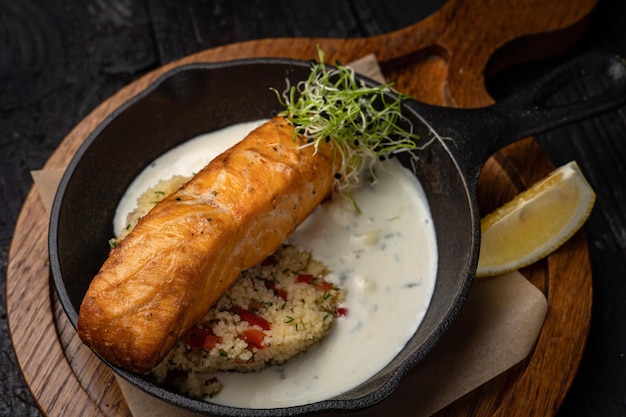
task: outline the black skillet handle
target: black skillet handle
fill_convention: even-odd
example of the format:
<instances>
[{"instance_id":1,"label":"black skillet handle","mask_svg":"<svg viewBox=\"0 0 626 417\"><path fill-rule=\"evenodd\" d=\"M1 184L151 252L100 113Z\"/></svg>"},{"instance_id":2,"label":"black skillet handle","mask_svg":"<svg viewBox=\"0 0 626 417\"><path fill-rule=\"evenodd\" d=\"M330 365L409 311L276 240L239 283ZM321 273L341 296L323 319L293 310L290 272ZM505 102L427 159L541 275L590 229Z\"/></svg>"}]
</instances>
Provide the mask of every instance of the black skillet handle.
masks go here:
<instances>
[{"instance_id":1,"label":"black skillet handle","mask_svg":"<svg viewBox=\"0 0 626 417\"><path fill-rule=\"evenodd\" d=\"M430 108L416 109L430 122L433 129L439 136L451 138L446 143L457 158L467 177L476 181L481 167L490 155L503 147L520 139L560 127L613 110L626 103L626 60L613 54L598 51L586 54L572 60L539 79L527 88L485 108L474 109ZM569 99L571 89L567 90L587 77L599 77L594 86L601 86L600 90L587 97L577 97ZM569 100L564 103L555 99L563 100L566 96Z\"/></svg>"},{"instance_id":2,"label":"black skillet handle","mask_svg":"<svg viewBox=\"0 0 626 417\"><path fill-rule=\"evenodd\" d=\"M522 138L598 115L614 109L626 102L626 60L615 55L599 52L593 52L570 61L539 80L527 89L510 96L494 105L497 111L506 113L512 122L512 133L518 138ZM601 76L596 85L602 85L602 90L589 96L574 98L565 103L559 103L554 100L556 94L586 77Z\"/></svg>"}]
</instances>

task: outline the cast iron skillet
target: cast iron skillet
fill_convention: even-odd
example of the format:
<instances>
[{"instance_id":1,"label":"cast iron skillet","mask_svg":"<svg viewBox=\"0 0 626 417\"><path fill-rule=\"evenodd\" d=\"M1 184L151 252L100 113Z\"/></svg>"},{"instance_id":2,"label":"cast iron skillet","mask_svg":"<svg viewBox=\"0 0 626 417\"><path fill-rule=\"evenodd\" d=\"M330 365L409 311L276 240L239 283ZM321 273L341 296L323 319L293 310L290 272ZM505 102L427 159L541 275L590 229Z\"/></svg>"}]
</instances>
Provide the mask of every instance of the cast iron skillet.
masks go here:
<instances>
[{"instance_id":1,"label":"cast iron skillet","mask_svg":"<svg viewBox=\"0 0 626 417\"><path fill-rule=\"evenodd\" d=\"M568 64L519 94L486 108L467 110L436 107L410 100L405 103L403 110L419 134L427 140L433 136L432 129L437 137L425 150L417 152L417 163L406 155L399 157L404 165L413 170L425 189L435 225L439 254L437 281L430 307L420 327L404 348L385 369L363 384L332 399L312 404L278 409L258 410L225 407L189 398L157 384L148 376L134 374L113 366L115 372L152 395L190 410L224 416L277 416L336 410L345 411L363 408L382 400L399 384L403 376L430 351L457 315L470 289L478 258L480 239L479 216L475 194L480 168L492 153L515 140L610 110L626 101L626 69L620 58L598 53L583 57ZM307 77L310 68L307 62L279 59L249 59L215 64L194 64L177 68L164 75L146 90L115 111L95 129L76 153L63 176L52 209L49 238L49 252L52 276L61 302L72 324L76 327L78 310L89 283L106 257L115 207L130 183L147 164L169 149L197 135L236 123L270 117L279 108L275 95L269 88L284 89L286 76L294 83ZM550 98L553 92L583 75L600 74L609 82L606 91L597 96L564 105L551 105ZM366 83L375 84L372 80L362 78Z\"/></svg>"}]
</instances>

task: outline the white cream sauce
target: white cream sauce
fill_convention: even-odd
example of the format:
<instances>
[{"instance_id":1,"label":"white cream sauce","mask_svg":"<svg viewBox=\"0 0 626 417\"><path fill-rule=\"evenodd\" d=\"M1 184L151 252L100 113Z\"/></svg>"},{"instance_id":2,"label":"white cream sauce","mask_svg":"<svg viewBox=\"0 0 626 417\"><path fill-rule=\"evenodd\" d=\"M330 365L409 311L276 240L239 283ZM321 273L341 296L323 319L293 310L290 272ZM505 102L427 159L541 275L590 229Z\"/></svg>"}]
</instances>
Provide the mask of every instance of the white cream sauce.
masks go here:
<instances>
[{"instance_id":1,"label":"white cream sauce","mask_svg":"<svg viewBox=\"0 0 626 417\"><path fill-rule=\"evenodd\" d=\"M348 315L339 319L324 340L305 353L280 366L271 367L260 372L243 374L226 373L218 375L225 387L211 401L218 404L250 408L268 408L294 406L324 400L353 388L384 368L403 347L422 321L430 302L436 277L437 249L434 227L424 192L416 178L393 159L385 162L377 172L378 183L373 186L365 185L354 192L354 198L362 213L358 215L350 202L339 196L318 207L288 241L292 244L312 251L315 257L326 264L331 271L330 280L347 289L344 305ZM162 156L142 172L128 190L118 208L114 222L116 233L124 227L126 214L136 206L136 198L159 179L166 179L176 174L189 175L196 172L217 155L241 139L262 121L237 125L192 139Z\"/></svg>"}]
</instances>

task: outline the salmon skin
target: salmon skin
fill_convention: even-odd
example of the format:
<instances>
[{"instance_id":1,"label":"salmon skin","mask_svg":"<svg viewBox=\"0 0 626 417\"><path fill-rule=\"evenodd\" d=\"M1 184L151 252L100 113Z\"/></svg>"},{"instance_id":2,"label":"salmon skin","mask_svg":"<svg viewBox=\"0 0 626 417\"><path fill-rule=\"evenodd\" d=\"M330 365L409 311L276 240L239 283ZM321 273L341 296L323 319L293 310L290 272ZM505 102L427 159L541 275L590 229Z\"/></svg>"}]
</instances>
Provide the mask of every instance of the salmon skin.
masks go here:
<instances>
[{"instance_id":1,"label":"salmon skin","mask_svg":"<svg viewBox=\"0 0 626 417\"><path fill-rule=\"evenodd\" d=\"M240 142L217 157L177 191L155 206L120 243L110 254L88 288L79 312L78 333L82 341L109 363L134 372L144 373L150 371L212 306L237 278L240 272L257 264L275 251L297 227L332 190L336 165L331 143L323 143L318 148L297 146L304 143L304 138L298 137L294 143L293 128L284 118L275 117L254 130Z\"/></svg>"}]
</instances>

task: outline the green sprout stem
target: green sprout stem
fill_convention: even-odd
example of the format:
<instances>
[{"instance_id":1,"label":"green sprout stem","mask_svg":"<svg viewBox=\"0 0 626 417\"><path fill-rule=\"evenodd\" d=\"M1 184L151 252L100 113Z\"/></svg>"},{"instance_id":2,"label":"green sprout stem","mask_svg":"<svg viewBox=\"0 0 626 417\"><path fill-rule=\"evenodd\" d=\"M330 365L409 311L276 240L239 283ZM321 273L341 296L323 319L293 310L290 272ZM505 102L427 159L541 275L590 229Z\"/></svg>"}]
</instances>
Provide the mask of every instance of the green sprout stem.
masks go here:
<instances>
[{"instance_id":1,"label":"green sprout stem","mask_svg":"<svg viewBox=\"0 0 626 417\"><path fill-rule=\"evenodd\" d=\"M278 114L284 117L294 126L294 140L299 136L306 138L307 143L300 146L312 146L316 148L324 142L332 141L336 155L341 161L335 184L339 191L348 194L351 187L359 183L362 171L367 168L370 172L370 178L375 181L374 165L377 161L386 159L399 152L415 150L419 136L412 132L413 127L409 120L402 114L402 103L407 97L392 90L392 84L368 86L363 81L356 78L353 70L338 64L332 67L325 66L323 51L318 47L319 62L312 64L311 72L308 78L293 85L288 84L286 90L281 94L275 90L279 101L286 109Z\"/></svg>"}]
</instances>

